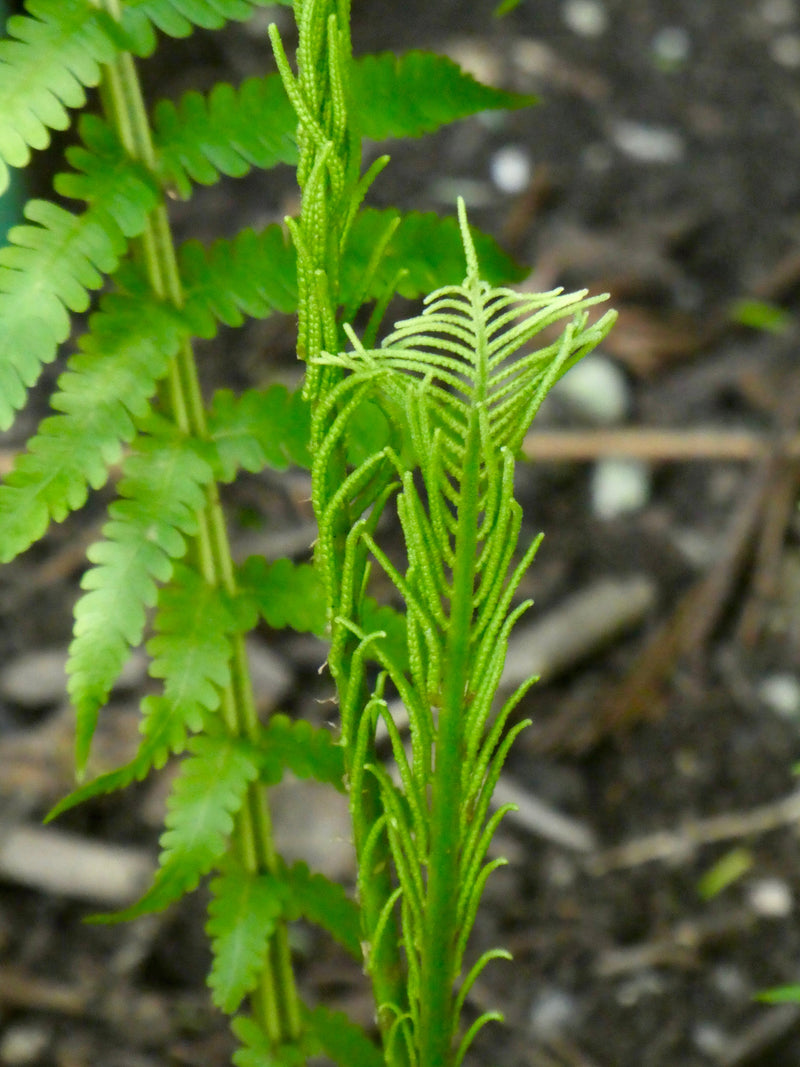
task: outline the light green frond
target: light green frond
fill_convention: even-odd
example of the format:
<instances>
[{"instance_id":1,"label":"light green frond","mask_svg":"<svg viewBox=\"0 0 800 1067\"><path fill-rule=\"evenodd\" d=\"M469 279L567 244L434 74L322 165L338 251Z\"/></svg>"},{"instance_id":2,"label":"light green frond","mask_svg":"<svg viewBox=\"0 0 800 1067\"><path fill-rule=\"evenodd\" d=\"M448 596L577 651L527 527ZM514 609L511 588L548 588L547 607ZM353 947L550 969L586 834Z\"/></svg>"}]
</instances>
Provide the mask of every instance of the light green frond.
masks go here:
<instances>
[{"instance_id":1,"label":"light green frond","mask_svg":"<svg viewBox=\"0 0 800 1067\"><path fill-rule=\"evenodd\" d=\"M83 352L70 358L67 371L61 375L50 405L59 413L44 420L0 488L0 560L11 559L43 535L51 520L61 522L67 514L84 505L89 487L97 489L107 481L109 467L120 460L122 445L130 442L135 434L135 420L146 415L153 395L184 335L180 321L167 307L145 296L136 299L110 294L102 299L101 310L90 318L90 331L78 342Z\"/></svg>"},{"instance_id":2,"label":"light green frond","mask_svg":"<svg viewBox=\"0 0 800 1067\"><path fill-rule=\"evenodd\" d=\"M87 147L76 151L83 174L62 175L59 185L65 193L90 199L88 208L78 216L49 201L30 200L23 211L30 224L11 228L8 247L0 249L0 318L3 322L0 351L0 428L7 428L25 400L25 390L37 381L42 364L54 360L58 345L70 335L70 311L84 312L89 307L89 292L104 285L104 276L116 270L130 238L142 232L159 195L154 181L145 170L129 160L100 120L81 124Z\"/></svg>"},{"instance_id":3,"label":"light green frond","mask_svg":"<svg viewBox=\"0 0 800 1067\"><path fill-rule=\"evenodd\" d=\"M284 907L287 888L272 877L255 875L230 862L221 876L212 880L210 886L209 920L205 928L212 945L213 961L208 980L214 1003L230 1015L238 1010L243 999L257 984L270 938Z\"/></svg>"},{"instance_id":4,"label":"light green frond","mask_svg":"<svg viewBox=\"0 0 800 1067\"><path fill-rule=\"evenodd\" d=\"M189 444L178 439L170 441L141 439L135 452L124 463L124 477L119 486L120 499L109 507L110 520L103 528L104 539L89 548L88 557L94 565L83 577L81 584L86 591L76 604L74 634L68 663L69 689L78 717L76 740L78 768L83 769L99 712L131 650L142 641L147 609L156 603L158 583L169 581L173 571L173 560L185 554L187 538L197 531L197 517L205 504L205 489L212 477L211 468Z\"/></svg>"},{"instance_id":5,"label":"light green frond","mask_svg":"<svg viewBox=\"0 0 800 1067\"><path fill-rule=\"evenodd\" d=\"M151 888L136 904L115 915L99 917L101 921L123 921L163 909L186 893L194 889L225 852L233 825L233 818L243 803L248 787L257 777L257 751L243 739L221 735L206 734L191 739L188 745L190 754L183 762L167 803L166 830L159 840L162 848L158 870Z\"/></svg>"},{"instance_id":6,"label":"light green frond","mask_svg":"<svg viewBox=\"0 0 800 1067\"><path fill-rule=\"evenodd\" d=\"M0 98L4 102L0 114L0 194L9 183L8 166L23 167L30 161L30 149L41 150L50 145L50 129L63 130L71 124L68 109L82 107L86 101L86 87L97 86L101 76L101 64L110 62L125 43L125 38L112 18L88 0L28 0L26 6L30 16L13 16L6 24L7 39L0 41Z\"/></svg>"}]
</instances>

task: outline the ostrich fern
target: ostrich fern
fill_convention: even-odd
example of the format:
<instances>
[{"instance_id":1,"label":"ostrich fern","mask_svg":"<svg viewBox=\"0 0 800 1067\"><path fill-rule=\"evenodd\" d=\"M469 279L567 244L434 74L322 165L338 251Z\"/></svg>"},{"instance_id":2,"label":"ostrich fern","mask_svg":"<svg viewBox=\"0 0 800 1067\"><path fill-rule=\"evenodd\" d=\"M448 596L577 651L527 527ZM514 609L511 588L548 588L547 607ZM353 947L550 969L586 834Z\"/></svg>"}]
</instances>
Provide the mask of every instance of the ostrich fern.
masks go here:
<instances>
[{"instance_id":1,"label":"ostrich fern","mask_svg":"<svg viewBox=\"0 0 800 1067\"><path fill-rule=\"evenodd\" d=\"M497 948L467 968L464 955L485 880L498 861L484 861L501 812L488 817L489 800L507 750L523 724L510 721L524 687L492 716L509 631L526 606L511 603L536 543L515 556L522 516L513 496L514 455L549 385L605 335L613 315L588 325L586 294L523 296L500 286L521 276L492 240L451 219L362 206L387 158L362 173L360 140L414 137L481 110L529 105L532 99L481 85L444 57L422 52L351 57L348 0L296 0L299 40L295 73L275 28L270 29L278 72L145 106L134 62L153 53L160 39L249 18L266 0L27 0L27 14L10 18L0 49L0 186L86 107L87 90L98 86L101 114L82 113L54 190L79 206L31 200L0 254L0 429L9 427L47 363L67 358L44 418L0 488L0 560L11 561L122 470L100 540L89 549L69 657L69 692L76 710L77 772L86 775L97 721L127 658L144 641L160 691L142 699L140 745L131 762L84 782L50 814L127 785L178 757L155 882L142 898L111 921L165 908L208 877L212 999L233 1018L239 1067L297 1064L321 1052L346 1067L457 1067L488 1013L463 1031L460 1013L474 979ZM217 487L246 471L291 464L310 466L319 533L313 564L232 560ZM255 713L243 637L260 620L325 635L342 717L338 733L278 714L263 723ZM288 770L349 794L358 864L357 899L300 863L290 868L274 850L268 792ZM299 217L204 246L195 240L176 248L166 211L170 197L280 163L296 164L303 205ZM299 312L298 355L307 362L303 393L277 387L202 396L192 340L278 312ZM339 1014L302 1005L295 986L285 924L302 916L319 924L366 965L376 994L378 1040ZM378 347L382 316L393 295L418 298L434 288L421 315L399 324ZM407 549L403 574L380 546L379 518L396 509ZM405 604L399 614L367 595L372 565L383 567ZM386 700L393 688L411 717L408 753ZM562 336L534 352L519 352L541 329L568 318ZM391 759L379 760L374 743L379 719L390 732ZM72 355L61 352L80 313L89 319ZM351 325L363 307L371 312L361 341Z\"/></svg>"}]
</instances>

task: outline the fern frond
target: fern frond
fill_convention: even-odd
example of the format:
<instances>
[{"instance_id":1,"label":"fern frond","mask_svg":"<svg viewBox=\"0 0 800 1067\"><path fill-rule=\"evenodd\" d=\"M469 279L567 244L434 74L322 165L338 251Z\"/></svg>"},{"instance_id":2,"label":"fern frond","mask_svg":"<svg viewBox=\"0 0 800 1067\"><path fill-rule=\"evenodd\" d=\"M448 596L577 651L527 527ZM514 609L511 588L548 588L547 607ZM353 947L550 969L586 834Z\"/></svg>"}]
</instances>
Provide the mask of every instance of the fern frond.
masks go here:
<instances>
[{"instance_id":1,"label":"fern frond","mask_svg":"<svg viewBox=\"0 0 800 1067\"><path fill-rule=\"evenodd\" d=\"M271 563L262 557L249 557L238 569L239 597L247 610L252 612L254 626L256 613L275 629L291 628L299 632L309 632L322 635L327 627L324 590L319 572L311 564L295 564L289 559L279 559Z\"/></svg>"},{"instance_id":2,"label":"fern frond","mask_svg":"<svg viewBox=\"0 0 800 1067\"><path fill-rule=\"evenodd\" d=\"M197 517L205 503L205 488L213 477L210 466L189 443L176 438L164 441L147 438L139 441L138 450L126 460L119 492L122 499L109 506L110 521L103 528L105 540L96 543L88 550L88 557L95 566L84 575L81 585L87 591L76 604L74 633L68 664L69 690L77 715L76 745L78 769L84 768L98 714L131 650L142 641L146 609L156 603L157 583L167 582L173 573L173 560L186 552L186 538L197 531Z\"/></svg>"},{"instance_id":3,"label":"fern frond","mask_svg":"<svg viewBox=\"0 0 800 1067\"><path fill-rule=\"evenodd\" d=\"M297 308L296 255L280 226L270 225L259 233L246 228L232 240L220 239L207 249L196 241L187 242L179 251L180 271L185 297L184 315L198 337L212 337L216 333L218 321L234 327L242 324L245 314L257 318L265 318L274 311L292 312Z\"/></svg>"},{"instance_id":4,"label":"fern frond","mask_svg":"<svg viewBox=\"0 0 800 1067\"><path fill-rule=\"evenodd\" d=\"M7 39L0 41L0 98L4 102L0 118L0 194L9 184L8 166L25 167L30 159L30 149L41 150L50 144L50 129L63 130L69 128L70 118L67 109L82 107L86 101L85 88L99 85L102 64L109 63L126 44L125 36L112 18L88 0L28 0L27 6L30 16L12 16L6 24Z\"/></svg>"},{"instance_id":5,"label":"fern frond","mask_svg":"<svg viewBox=\"0 0 800 1067\"><path fill-rule=\"evenodd\" d=\"M116 270L129 238L142 233L149 213L159 198L154 178L127 157L101 122L83 124L92 151L81 150L80 162L85 174L63 176L63 188L92 198L88 208L78 216L48 201L30 200L23 211L32 224L11 228L8 247L0 249L0 317L4 325L0 346L0 428L7 428L12 422L15 410L24 404L25 390L37 381L42 364L53 361L59 344L70 334L69 311L85 311L89 304L89 291L101 288L105 275Z\"/></svg>"},{"instance_id":6,"label":"fern frond","mask_svg":"<svg viewBox=\"0 0 800 1067\"><path fill-rule=\"evenodd\" d=\"M226 851L234 817L241 807L249 786L258 776L258 752L244 739L213 733L192 738L188 744L189 756L184 759L167 804L166 829L160 840L162 851L153 885L137 903L119 913L97 917L95 921L126 921L140 915L162 910L188 892L192 891Z\"/></svg>"},{"instance_id":7,"label":"fern frond","mask_svg":"<svg viewBox=\"0 0 800 1067\"><path fill-rule=\"evenodd\" d=\"M101 300L101 310L90 317L90 331L78 342L82 352L70 358L67 371L60 376L50 405L61 413L44 419L0 488L0 561L9 561L42 536L51 520L59 522L85 502L89 488L98 489L107 481L109 465L119 462L122 444L129 443L135 436L134 419L142 418L185 333L181 320L167 307L144 294L138 298L109 294Z\"/></svg>"},{"instance_id":8,"label":"fern frond","mask_svg":"<svg viewBox=\"0 0 800 1067\"><path fill-rule=\"evenodd\" d=\"M218 390L213 397L208 416L209 435L216 446L220 464L219 479L226 482L234 480L239 469L259 473L266 466L282 471L291 463L310 469L311 459L309 451L310 429L310 411L301 389L291 392L280 383L263 390L250 390L237 397L229 390Z\"/></svg>"},{"instance_id":9,"label":"fern frond","mask_svg":"<svg viewBox=\"0 0 800 1067\"><path fill-rule=\"evenodd\" d=\"M366 1035L362 1029L355 1024L342 1012L334 1012L320 1005L307 1015L307 1024L327 1056L342 1067L384 1067L385 1061L381 1052Z\"/></svg>"},{"instance_id":10,"label":"fern frond","mask_svg":"<svg viewBox=\"0 0 800 1067\"><path fill-rule=\"evenodd\" d=\"M256 985L262 968L269 940L285 906L286 886L273 877L253 874L230 862L222 875L210 882L211 898L206 932L212 940L213 962L208 979L214 1003L230 1015L238 1009L243 999Z\"/></svg>"},{"instance_id":11,"label":"fern frond","mask_svg":"<svg viewBox=\"0 0 800 1067\"><path fill-rule=\"evenodd\" d=\"M390 222L399 220L369 285L367 299L378 299L397 280L397 292L406 298L414 299L442 286L460 283L464 276L464 252L458 224L454 218L442 218L433 213L410 212L401 214L393 208L381 210L368 207L358 215L348 236L347 253L343 261L340 288L342 303L346 305L359 290L373 248ZM472 235L481 264L482 275L491 285L521 281L527 272L502 250L492 237L473 229Z\"/></svg>"},{"instance_id":12,"label":"fern frond","mask_svg":"<svg viewBox=\"0 0 800 1067\"><path fill-rule=\"evenodd\" d=\"M305 1034L301 1037L301 1042L276 1048L274 1042L250 1016L238 1016L231 1021L231 1029L241 1043L241 1047L235 1051L231 1060L236 1067L306 1067L308 1058L320 1052L318 1042L311 1043Z\"/></svg>"},{"instance_id":13,"label":"fern frond","mask_svg":"<svg viewBox=\"0 0 800 1067\"><path fill-rule=\"evenodd\" d=\"M126 0L126 16L130 11L151 22L166 35L177 38L187 37L197 27L208 29L219 29L228 21L246 21L251 17L255 8L266 6L274 2L283 3L287 0Z\"/></svg>"},{"instance_id":14,"label":"fern frond","mask_svg":"<svg viewBox=\"0 0 800 1067\"><path fill-rule=\"evenodd\" d=\"M160 767L171 752L178 753L184 749L188 732L198 732L203 728L205 716L220 707L220 691L230 683L231 637L240 627L232 606L223 591L209 584L195 571L183 565L175 565L172 583L160 590L154 625L155 634L147 643L147 652L153 658L149 669L150 676L164 680L164 693L145 697L142 703L143 719L141 729L154 764Z\"/></svg>"},{"instance_id":15,"label":"fern frond","mask_svg":"<svg viewBox=\"0 0 800 1067\"><path fill-rule=\"evenodd\" d=\"M153 121L159 173L182 197L189 198L192 181L208 186L225 176L242 177L254 166L265 170L279 163L296 164L298 156L296 140L297 117L279 75L274 74L247 79L238 87L219 82L207 96L191 90L176 103L164 99L155 106ZM415 50L399 56L389 52L355 59L351 72L351 108L354 125L373 140L421 136L457 119L485 110L528 107L536 98L508 92L479 83L447 57Z\"/></svg>"},{"instance_id":16,"label":"fern frond","mask_svg":"<svg viewBox=\"0 0 800 1067\"><path fill-rule=\"evenodd\" d=\"M283 914L285 919L292 921L303 917L327 930L356 960L361 960L360 925L360 914L358 906L345 892L343 887L318 873L312 873L304 862L299 862L281 872L281 879L285 882L287 893Z\"/></svg>"},{"instance_id":17,"label":"fern frond","mask_svg":"<svg viewBox=\"0 0 800 1067\"><path fill-rule=\"evenodd\" d=\"M344 792L344 763L342 748L336 744L330 731L325 728L316 728L305 720L292 721L282 713L271 717L267 726L262 729L259 738L260 766L260 778L267 785L277 784L281 779L285 768L301 779L312 778L324 784L333 785L339 792Z\"/></svg>"},{"instance_id":18,"label":"fern frond","mask_svg":"<svg viewBox=\"0 0 800 1067\"><path fill-rule=\"evenodd\" d=\"M429 52L416 50L399 55L391 52L364 56L354 63L350 74L352 97L353 121L363 136L379 141L388 138L417 137L457 120L482 111L494 109L512 110L530 106L536 102L536 97L502 90L480 83L448 57Z\"/></svg>"},{"instance_id":19,"label":"fern frond","mask_svg":"<svg viewBox=\"0 0 800 1067\"><path fill-rule=\"evenodd\" d=\"M247 79L238 89L226 83L218 83L206 97L195 90L188 92L177 103L167 100L159 101L154 110L153 131L160 175L184 198L191 196L192 182L210 186L222 176L240 177L248 173L252 166L267 169L279 163L297 163L296 116L278 75Z\"/></svg>"}]
</instances>

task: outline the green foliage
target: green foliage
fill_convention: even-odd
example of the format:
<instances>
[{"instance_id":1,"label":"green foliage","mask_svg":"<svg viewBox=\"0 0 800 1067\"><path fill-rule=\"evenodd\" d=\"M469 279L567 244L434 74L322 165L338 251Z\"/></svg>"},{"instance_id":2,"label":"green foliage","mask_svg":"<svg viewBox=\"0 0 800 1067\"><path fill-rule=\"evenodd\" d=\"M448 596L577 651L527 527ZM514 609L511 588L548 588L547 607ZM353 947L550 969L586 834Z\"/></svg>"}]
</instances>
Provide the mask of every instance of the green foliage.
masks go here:
<instances>
[{"instance_id":1,"label":"green foliage","mask_svg":"<svg viewBox=\"0 0 800 1067\"><path fill-rule=\"evenodd\" d=\"M285 904L284 884L269 876L255 875L231 863L230 868L220 877L213 880L210 886L212 897L209 907L209 920L205 930L212 939L213 963L209 977L214 1003L229 1015L238 1010L244 997L254 988L260 976L268 944Z\"/></svg>"},{"instance_id":2,"label":"green foliage","mask_svg":"<svg viewBox=\"0 0 800 1067\"><path fill-rule=\"evenodd\" d=\"M283 714L272 715L268 724L261 734L259 741L261 756L259 763L261 779L268 784L277 784L283 776L284 769L288 769L297 777L303 779L312 778L343 791L344 762L341 747L336 744L330 732L324 728L316 728L304 720L293 721Z\"/></svg>"},{"instance_id":3,"label":"green foliage","mask_svg":"<svg viewBox=\"0 0 800 1067\"><path fill-rule=\"evenodd\" d=\"M242 738L227 737L216 730L193 738L187 744L188 756L183 761L167 804L166 829L160 840L162 848L158 871L151 888L137 903L112 916L98 917L96 921L121 921L163 909L196 886L225 854L234 825L233 818L244 802L248 787L258 776L258 752Z\"/></svg>"},{"instance_id":4,"label":"green foliage","mask_svg":"<svg viewBox=\"0 0 800 1067\"><path fill-rule=\"evenodd\" d=\"M69 691L78 716L77 739L77 766L82 771L98 716L132 648L142 642L147 610L157 602L157 582L168 582L173 572L172 560L185 554L188 537L198 532L198 516L205 502L203 488L211 479L211 467L188 442L177 440L140 439L138 451L126 460L118 489L121 499L109 506L110 521L103 527L104 540L94 544L86 554L94 566L84 576L80 585L87 591L76 604L74 633L68 665Z\"/></svg>"},{"instance_id":5,"label":"green foliage","mask_svg":"<svg viewBox=\"0 0 800 1067\"><path fill-rule=\"evenodd\" d=\"M351 633L375 656L403 699L411 721L411 750L408 754L383 695L382 678L366 711L352 675L342 698L342 734L355 823L362 822L363 743L381 717L388 730L400 785L378 764L366 768L377 780L386 817L385 831L400 894L386 897L378 921L365 935L373 950L366 964L375 970L374 948L383 935L380 923L398 898L408 970L408 1005L398 1018L399 1039L414 1051L413 1062L459 1065L479 1025L497 1015L489 1012L458 1042L459 1015L464 995L485 964L503 952L487 952L464 978L464 955L483 886L497 863L484 861L492 835L506 808L488 818L489 801L511 742L525 723L506 730L509 716L530 682L520 688L488 726L511 629L527 603L512 609L512 598L538 546L534 541L515 566L513 556L521 528L521 510L513 498L515 454L547 391L567 369L605 336L615 319L612 311L590 326L586 310L601 299L581 293L522 294L482 282L462 200L459 221L468 271L463 285L441 288L426 298L423 314L397 324L378 350L365 350L350 327L345 327L354 347L350 352L319 355L318 363L351 372L331 393L343 406L362 385L374 390L404 422L412 448L403 456L384 450L401 489L396 504L409 560L403 576L376 542L369 523L357 521L344 554L339 588L354 591L365 545L395 585L406 606L407 669L400 667L375 633L356 626L359 602L343 599L335 609L332 659ZM333 572L339 565L336 546L341 511L350 495L326 492L325 456L314 464L321 518L317 557L323 570ZM516 355L538 333L564 317L571 320L557 339L523 355ZM349 477L354 485L376 466L371 458Z\"/></svg>"},{"instance_id":6,"label":"green foliage","mask_svg":"<svg viewBox=\"0 0 800 1067\"><path fill-rule=\"evenodd\" d=\"M510 719L525 686L492 714L510 630L524 607L512 602L536 543L515 556L522 516L513 496L514 454L549 385L604 335L611 317L587 324L585 293L522 295L503 287L524 273L490 238L449 217L361 206L387 157L362 172L361 139L413 138L485 109L526 107L533 99L480 84L447 58L419 51L352 58L347 0L296 0L299 46L291 63L274 26L270 31L279 73L159 102L148 116L133 60L156 49L157 33L178 37L248 17L268 0L27 0L27 15L12 18L0 50L0 187L86 105L87 89L98 86L102 116L82 115L54 191L81 207L32 200L0 255L0 429L6 429L85 312L89 320L55 386L50 408L0 489L0 560L15 558L120 473L100 540L89 549L69 658L69 691L77 712L77 767L83 774L100 713L132 649L143 643L160 690L142 698L139 749L127 764L101 773L60 802L49 817L179 760L168 804L158 871L146 895L109 921L162 910L209 876L213 1001L234 1018L238 1067L288 1067L322 1054L345 1067L457 1067L480 1026L498 1014L488 1011L462 1034L459 1019L468 989L499 948L466 965L468 940L486 879L498 862L485 859L502 811L489 815L490 796L519 725ZM217 488L245 471L285 470L291 463L311 469L319 532L313 564L252 558L234 566ZM259 721L248 673L244 634L260 623L325 636L341 717L340 731L278 713ZM349 794L358 864L358 905L339 885L276 854L266 798L287 772ZM176 250L165 211L172 196L191 197L194 186L293 162L303 198L298 218L203 245L194 239ZM191 342L253 318L297 312L303 391L277 385L203 397ZM294 985L285 924L301 918L320 926L366 966L375 990L380 1046L340 1013L303 1008ZM390 299L426 295L426 310L376 343ZM392 563L382 542L382 518L399 519L407 558ZM377 565L390 578L399 610L369 596L371 570ZM390 710L390 686L410 715L410 753ZM570 319L560 338L519 356L540 329ZM389 760L375 750L380 722L389 736Z\"/></svg>"}]
</instances>

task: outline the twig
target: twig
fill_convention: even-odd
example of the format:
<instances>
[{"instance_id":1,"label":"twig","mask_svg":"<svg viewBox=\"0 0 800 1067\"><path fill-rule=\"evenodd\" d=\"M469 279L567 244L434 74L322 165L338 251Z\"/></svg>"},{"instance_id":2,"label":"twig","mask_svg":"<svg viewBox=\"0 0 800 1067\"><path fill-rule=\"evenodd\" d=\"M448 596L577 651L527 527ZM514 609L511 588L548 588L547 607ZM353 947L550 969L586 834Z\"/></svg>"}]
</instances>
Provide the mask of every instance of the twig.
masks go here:
<instances>
[{"instance_id":1,"label":"twig","mask_svg":"<svg viewBox=\"0 0 800 1067\"><path fill-rule=\"evenodd\" d=\"M685 862L692 858L697 849L706 845L763 833L794 823L800 818L800 789L788 796L744 812L728 813L702 820L687 821L679 830L660 831L637 838L588 858L585 866L591 874L598 876L617 870L638 866L652 861Z\"/></svg>"},{"instance_id":2,"label":"twig","mask_svg":"<svg viewBox=\"0 0 800 1067\"><path fill-rule=\"evenodd\" d=\"M691 431L639 428L626 428L611 430L564 431L537 431L529 433L522 444L526 457L537 462L553 462L557 461L588 462L613 456L636 458L652 462L666 462L714 460L749 461L775 454L800 458L800 434L777 439L747 431L705 430Z\"/></svg>"}]
</instances>

